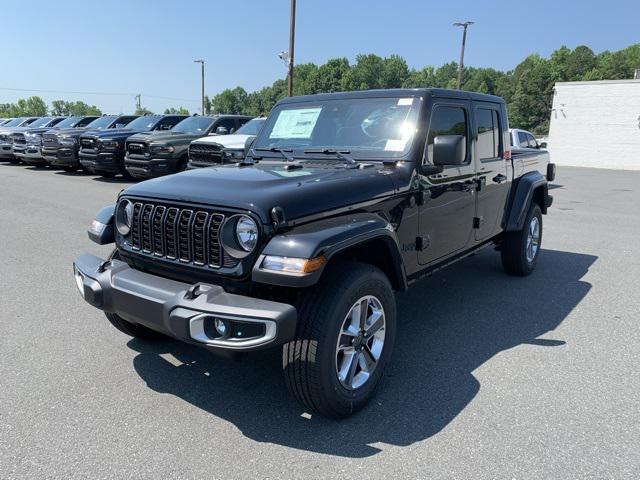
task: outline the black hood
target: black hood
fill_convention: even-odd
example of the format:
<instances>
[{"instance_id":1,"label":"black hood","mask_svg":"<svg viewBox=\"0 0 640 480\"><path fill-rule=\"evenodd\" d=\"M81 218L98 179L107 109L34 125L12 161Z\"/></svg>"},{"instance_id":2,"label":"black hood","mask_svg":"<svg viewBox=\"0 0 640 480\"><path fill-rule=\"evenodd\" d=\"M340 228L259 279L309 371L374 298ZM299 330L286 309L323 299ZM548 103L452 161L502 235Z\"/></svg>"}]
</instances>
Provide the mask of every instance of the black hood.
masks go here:
<instances>
[{"instance_id":1,"label":"black hood","mask_svg":"<svg viewBox=\"0 0 640 480\"><path fill-rule=\"evenodd\" d=\"M277 205L284 210L287 221L387 196L394 193L394 170L378 165L360 169L349 169L342 167L328 167L319 168L316 164L299 169L286 170L283 163L264 163L241 167L234 165L198 169L145 181L127 188L122 195L127 195L199 204L254 212L260 216L265 223L270 223L269 211Z\"/></svg>"},{"instance_id":2,"label":"black hood","mask_svg":"<svg viewBox=\"0 0 640 480\"><path fill-rule=\"evenodd\" d=\"M114 129L96 130L86 132L86 134L97 138L104 139L124 139L137 134L143 135L151 133L149 132L140 132L139 130L123 128Z\"/></svg>"}]
</instances>

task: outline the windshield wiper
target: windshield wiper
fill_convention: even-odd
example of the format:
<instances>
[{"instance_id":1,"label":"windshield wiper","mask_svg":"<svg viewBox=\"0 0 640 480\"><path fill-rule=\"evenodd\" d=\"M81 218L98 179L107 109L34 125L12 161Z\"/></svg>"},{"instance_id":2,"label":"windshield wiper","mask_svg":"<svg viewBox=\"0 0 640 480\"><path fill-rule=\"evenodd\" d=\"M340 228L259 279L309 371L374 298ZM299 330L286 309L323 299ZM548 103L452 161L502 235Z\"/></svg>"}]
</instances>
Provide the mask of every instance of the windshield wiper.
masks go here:
<instances>
[{"instance_id":1,"label":"windshield wiper","mask_svg":"<svg viewBox=\"0 0 640 480\"><path fill-rule=\"evenodd\" d=\"M320 148L318 149L312 149L304 150L304 154L316 154L333 155L351 165L358 163L350 154L350 150L340 150L329 148Z\"/></svg>"},{"instance_id":2,"label":"windshield wiper","mask_svg":"<svg viewBox=\"0 0 640 480\"><path fill-rule=\"evenodd\" d=\"M291 149L286 149L274 147L256 147L251 150L258 151L266 151L271 152L280 153L282 157L286 159L287 161L292 162L296 160L292 154L293 150Z\"/></svg>"}]
</instances>

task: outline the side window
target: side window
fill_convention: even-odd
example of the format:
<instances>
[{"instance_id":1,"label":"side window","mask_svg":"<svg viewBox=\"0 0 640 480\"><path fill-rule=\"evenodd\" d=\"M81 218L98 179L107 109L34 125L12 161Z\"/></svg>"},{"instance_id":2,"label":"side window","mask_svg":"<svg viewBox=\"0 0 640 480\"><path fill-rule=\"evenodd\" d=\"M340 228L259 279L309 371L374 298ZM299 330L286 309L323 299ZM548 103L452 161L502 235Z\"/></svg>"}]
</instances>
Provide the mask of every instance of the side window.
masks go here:
<instances>
[{"instance_id":1,"label":"side window","mask_svg":"<svg viewBox=\"0 0 640 480\"><path fill-rule=\"evenodd\" d=\"M518 132L518 137L519 143L521 148L528 148L528 139L526 133L522 132Z\"/></svg>"},{"instance_id":2,"label":"side window","mask_svg":"<svg viewBox=\"0 0 640 480\"><path fill-rule=\"evenodd\" d=\"M537 149L537 142L534 137L530 134L527 134L528 144L529 148Z\"/></svg>"},{"instance_id":3,"label":"side window","mask_svg":"<svg viewBox=\"0 0 640 480\"><path fill-rule=\"evenodd\" d=\"M500 139L498 114L496 110L481 108L476 110L477 138L477 153L480 160L494 159L500 157Z\"/></svg>"},{"instance_id":4,"label":"side window","mask_svg":"<svg viewBox=\"0 0 640 480\"><path fill-rule=\"evenodd\" d=\"M166 117L161 120L158 124L156 128L156 130L169 130L173 128L181 119L180 117Z\"/></svg>"},{"instance_id":5,"label":"side window","mask_svg":"<svg viewBox=\"0 0 640 480\"><path fill-rule=\"evenodd\" d=\"M430 163L433 163L433 147L434 139L439 136L458 135L464 137L464 144L468 146L468 121L465 109L461 107L445 106L436 106L432 113L427 140L427 158Z\"/></svg>"},{"instance_id":6,"label":"side window","mask_svg":"<svg viewBox=\"0 0 640 480\"><path fill-rule=\"evenodd\" d=\"M237 122L238 129L239 128L245 125L250 119L248 118L241 118L237 120L238 124Z\"/></svg>"},{"instance_id":7,"label":"side window","mask_svg":"<svg viewBox=\"0 0 640 480\"><path fill-rule=\"evenodd\" d=\"M97 118L98 117L88 117L83 119L75 126L79 127L83 127L87 125Z\"/></svg>"},{"instance_id":8,"label":"side window","mask_svg":"<svg viewBox=\"0 0 640 480\"><path fill-rule=\"evenodd\" d=\"M226 118L228 119L223 119L218 122L213 132L217 131L218 128L223 127L227 130L227 133L232 133L234 132L236 127L236 123L235 119L231 118Z\"/></svg>"}]
</instances>

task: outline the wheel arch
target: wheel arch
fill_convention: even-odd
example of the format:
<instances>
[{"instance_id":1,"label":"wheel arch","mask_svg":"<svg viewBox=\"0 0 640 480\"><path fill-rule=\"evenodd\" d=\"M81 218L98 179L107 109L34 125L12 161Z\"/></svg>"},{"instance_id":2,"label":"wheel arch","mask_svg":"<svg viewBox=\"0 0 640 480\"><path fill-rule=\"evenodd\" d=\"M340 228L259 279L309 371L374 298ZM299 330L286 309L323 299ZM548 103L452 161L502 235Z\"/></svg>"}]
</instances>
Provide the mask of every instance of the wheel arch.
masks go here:
<instances>
[{"instance_id":1,"label":"wheel arch","mask_svg":"<svg viewBox=\"0 0 640 480\"><path fill-rule=\"evenodd\" d=\"M517 180L513 186L505 219L505 231L516 231L521 229L524 223L529 208L532 202L538 203L543 214L547 214L548 199L548 184L547 179L537 171L528 173Z\"/></svg>"},{"instance_id":2,"label":"wheel arch","mask_svg":"<svg viewBox=\"0 0 640 480\"><path fill-rule=\"evenodd\" d=\"M406 274L397 238L394 229L384 218L373 213L360 213L331 218L298 227L272 238L265 247L254 267L251 278L259 283L293 287L306 287L316 284L322 276L328 265L332 265L341 260L353 260L376 266L386 274L394 290L405 291L408 285ZM322 268L310 274L302 275L290 275L265 271L260 268L263 258L268 255L301 258L315 258L321 256L325 257L326 261Z\"/></svg>"}]
</instances>

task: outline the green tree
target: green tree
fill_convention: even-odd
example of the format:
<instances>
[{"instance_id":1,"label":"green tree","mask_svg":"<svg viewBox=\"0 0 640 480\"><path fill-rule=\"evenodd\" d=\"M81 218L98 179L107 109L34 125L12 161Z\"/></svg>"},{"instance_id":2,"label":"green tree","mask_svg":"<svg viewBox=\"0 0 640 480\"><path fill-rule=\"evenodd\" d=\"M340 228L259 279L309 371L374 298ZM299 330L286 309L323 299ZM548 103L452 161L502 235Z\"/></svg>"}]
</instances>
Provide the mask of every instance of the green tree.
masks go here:
<instances>
[{"instance_id":1,"label":"green tree","mask_svg":"<svg viewBox=\"0 0 640 480\"><path fill-rule=\"evenodd\" d=\"M57 116L74 116L97 115L103 115L100 109L94 105L89 105L81 101L70 102L62 100L54 100L52 103L51 114Z\"/></svg>"},{"instance_id":2,"label":"green tree","mask_svg":"<svg viewBox=\"0 0 640 480\"><path fill-rule=\"evenodd\" d=\"M233 89L226 89L215 96L212 100L212 109L214 113L235 114L241 114L246 111L247 105L247 92L241 87L237 87Z\"/></svg>"},{"instance_id":3,"label":"green tree","mask_svg":"<svg viewBox=\"0 0 640 480\"><path fill-rule=\"evenodd\" d=\"M164 114L169 114L190 115L189 110L183 107L176 108L173 107L165 109ZM206 105L205 108L206 110Z\"/></svg>"},{"instance_id":4,"label":"green tree","mask_svg":"<svg viewBox=\"0 0 640 480\"><path fill-rule=\"evenodd\" d=\"M144 107L140 106L142 107L137 108L135 112L133 113L136 115L144 116L145 115L152 115L155 113Z\"/></svg>"}]
</instances>

